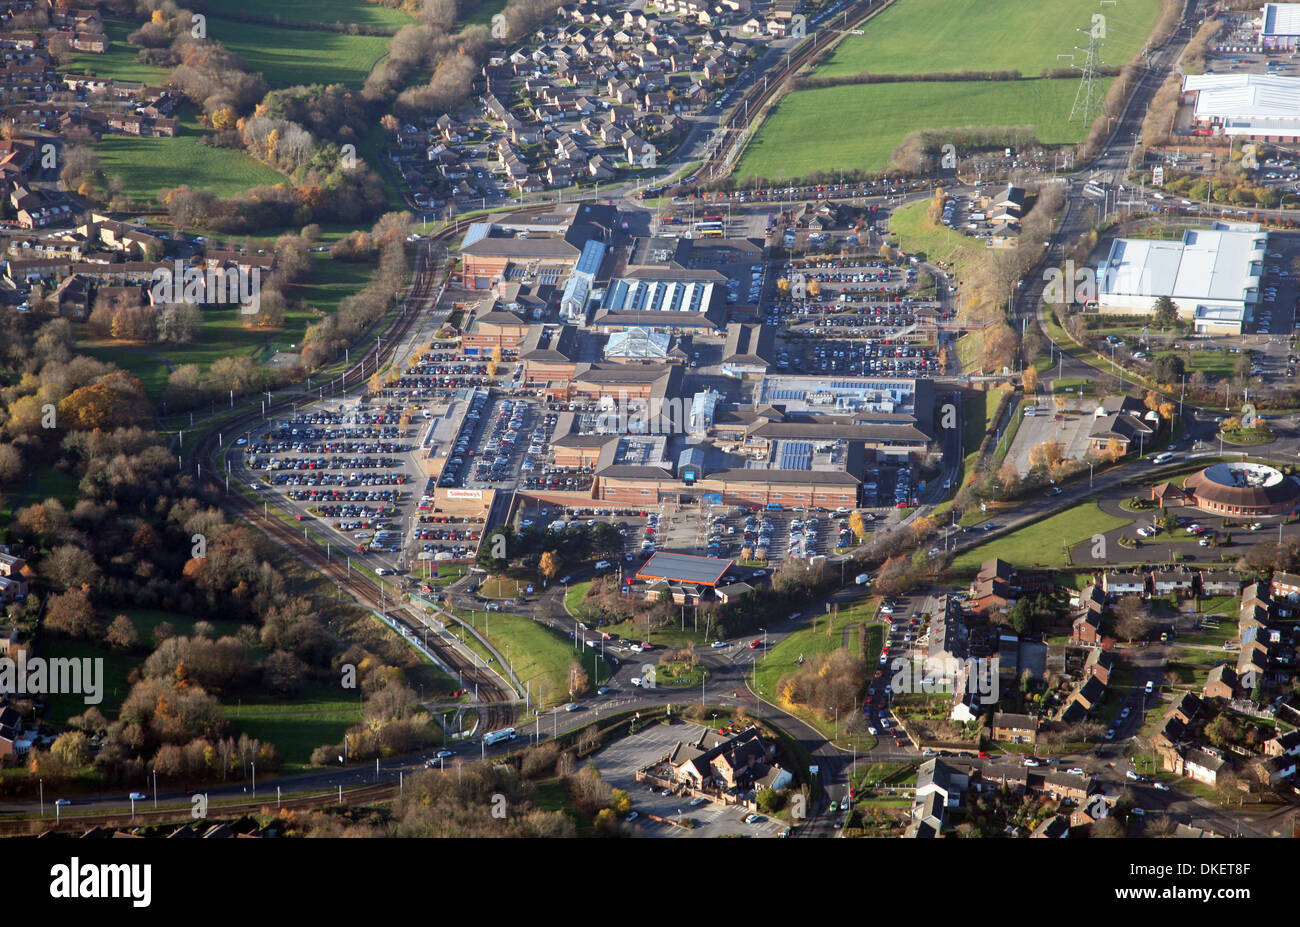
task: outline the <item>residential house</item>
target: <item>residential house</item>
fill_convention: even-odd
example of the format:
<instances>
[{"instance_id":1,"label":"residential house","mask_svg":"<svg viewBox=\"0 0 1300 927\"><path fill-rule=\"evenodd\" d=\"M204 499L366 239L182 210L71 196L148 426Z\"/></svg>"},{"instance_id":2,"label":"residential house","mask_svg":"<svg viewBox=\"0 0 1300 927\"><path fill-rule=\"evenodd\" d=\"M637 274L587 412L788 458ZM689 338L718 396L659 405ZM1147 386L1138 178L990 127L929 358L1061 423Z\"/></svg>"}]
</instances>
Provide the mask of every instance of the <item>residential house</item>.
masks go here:
<instances>
[{"instance_id":1,"label":"residential house","mask_svg":"<svg viewBox=\"0 0 1300 927\"><path fill-rule=\"evenodd\" d=\"M1227 701L1236 698L1238 681L1235 669L1227 664L1219 664L1211 669L1202 690L1202 699L1221 699Z\"/></svg>"},{"instance_id":2,"label":"residential house","mask_svg":"<svg viewBox=\"0 0 1300 927\"><path fill-rule=\"evenodd\" d=\"M1098 647L1090 650L1086 659L1084 667L1085 676L1098 679L1104 686L1109 686L1111 673L1118 660L1113 652Z\"/></svg>"},{"instance_id":3,"label":"residential house","mask_svg":"<svg viewBox=\"0 0 1300 927\"><path fill-rule=\"evenodd\" d=\"M1101 645L1101 618L1099 614L1090 610L1072 622L1070 639L1072 643L1096 646ZM1088 588L1094 591L1093 595L1102 595L1095 585Z\"/></svg>"},{"instance_id":4,"label":"residential house","mask_svg":"<svg viewBox=\"0 0 1300 927\"><path fill-rule=\"evenodd\" d=\"M1203 571L1199 573L1200 590L1202 595L1211 596L1239 596L1242 589L1242 579L1239 572L1231 570L1223 571Z\"/></svg>"},{"instance_id":5,"label":"residential house","mask_svg":"<svg viewBox=\"0 0 1300 927\"><path fill-rule=\"evenodd\" d=\"M1070 822L1064 815L1055 814L1041 822L1030 834L1030 838L1065 838L1069 836Z\"/></svg>"},{"instance_id":6,"label":"residential house","mask_svg":"<svg viewBox=\"0 0 1300 927\"><path fill-rule=\"evenodd\" d=\"M1201 709L1201 698L1192 692L1186 692L1175 702L1168 715L1178 719L1185 725L1190 725Z\"/></svg>"},{"instance_id":7,"label":"residential house","mask_svg":"<svg viewBox=\"0 0 1300 927\"><path fill-rule=\"evenodd\" d=\"M1070 813L1070 826L1079 827L1092 824L1109 816L1111 808L1111 803L1103 794L1094 794Z\"/></svg>"},{"instance_id":8,"label":"residential house","mask_svg":"<svg viewBox=\"0 0 1300 927\"><path fill-rule=\"evenodd\" d=\"M1217 784L1219 774L1229 768L1229 764L1219 752L1211 748L1185 747L1163 754L1163 767L1167 770L1210 786Z\"/></svg>"},{"instance_id":9,"label":"residential house","mask_svg":"<svg viewBox=\"0 0 1300 927\"><path fill-rule=\"evenodd\" d=\"M1147 574L1139 572L1108 572L1103 574L1102 587L1108 596L1114 600L1126 595L1136 595L1145 597L1147 593Z\"/></svg>"},{"instance_id":10,"label":"residential house","mask_svg":"<svg viewBox=\"0 0 1300 927\"><path fill-rule=\"evenodd\" d=\"M1170 571L1156 571L1151 574L1152 589L1155 596L1166 596L1187 597L1193 594L1197 574L1187 570L1174 570Z\"/></svg>"},{"instance_id":11,"label":"residential house","mask_svg":"<svg viewBox=\"0 0 1300 927\"><path fill-rule=\"evenodd\" d=\"M993 715L992 726L992 739L996 741L1024 744L1033 744L1037 742L1040 721L1029 715L998 712Z\"/></svg>"},{"instance_id":12,"label":"residential house","mask_svg":"<svg viewBox=\"0 0 1300 927\"><path fill-rule=\"evenodd\" d=\"M1269 757L1292 756L1300 756L1300 730L1292 730L1272 738L1264 743L1263 748L1264 754Z\"/></svg>"}]
</instances>

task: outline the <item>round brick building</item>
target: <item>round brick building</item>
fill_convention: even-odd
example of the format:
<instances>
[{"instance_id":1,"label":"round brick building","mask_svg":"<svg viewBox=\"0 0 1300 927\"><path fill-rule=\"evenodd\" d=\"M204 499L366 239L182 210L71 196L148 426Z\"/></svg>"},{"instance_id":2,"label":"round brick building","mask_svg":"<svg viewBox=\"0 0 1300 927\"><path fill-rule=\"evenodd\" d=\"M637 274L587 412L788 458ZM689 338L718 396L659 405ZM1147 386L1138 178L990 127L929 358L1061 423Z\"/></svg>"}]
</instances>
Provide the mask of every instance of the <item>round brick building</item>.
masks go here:
<instances>
[{"instance_id":1,"label":"round brick building","mask_svg":"<svg viewBox=\"0 0 1300 927\"><path fill-rule=\"evenodd\" d=\"M1272 467L1244 462L1215 464L1187 478L1183 488L1189 497L1188 502L1205 512L1220 515L1260 516L1283 515L1294 510L1300 502L1300 483Z\"/></svg>"}]
</instances>

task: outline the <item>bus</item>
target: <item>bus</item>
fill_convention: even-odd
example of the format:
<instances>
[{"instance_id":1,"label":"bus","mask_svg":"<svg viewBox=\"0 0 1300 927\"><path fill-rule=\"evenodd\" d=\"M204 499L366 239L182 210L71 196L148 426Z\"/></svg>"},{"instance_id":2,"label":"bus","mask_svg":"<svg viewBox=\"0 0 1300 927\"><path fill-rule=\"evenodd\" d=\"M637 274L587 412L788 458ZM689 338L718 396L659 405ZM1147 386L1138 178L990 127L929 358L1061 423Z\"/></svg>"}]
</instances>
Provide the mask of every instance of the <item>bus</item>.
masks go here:
<instances>
[{"instance_id":1,"label":"bus","mask_svg":"<svg viewBox=\"0 0 1300 927\"><path fill-rule=\"evenodd\" d=\"M720 228L704 228L704 229L699 230L701 238L720 238L724 237L724 231Z\"/></svg>"},{"instance_id":2,"label":"bus","mask_svg":"<svg viewBox=\"0 0 1300 927\"><path fill-rule=\"evenodd\" d=\"M716 222L720 223L724 220L722 215L706 215L702 217L702 222Z\"/></svg>"},{"instance_id":3,"label":"bus","mask_svg":"<svg viewBox=\"0 0 1300 927\"><path fill-rule=\"evenodd\" d=\"M492 745L502 741L507 741L517 739L517 731L513 728L507 728L487 733L483 738L483 745Z\"/></svg>"}]
</instances>

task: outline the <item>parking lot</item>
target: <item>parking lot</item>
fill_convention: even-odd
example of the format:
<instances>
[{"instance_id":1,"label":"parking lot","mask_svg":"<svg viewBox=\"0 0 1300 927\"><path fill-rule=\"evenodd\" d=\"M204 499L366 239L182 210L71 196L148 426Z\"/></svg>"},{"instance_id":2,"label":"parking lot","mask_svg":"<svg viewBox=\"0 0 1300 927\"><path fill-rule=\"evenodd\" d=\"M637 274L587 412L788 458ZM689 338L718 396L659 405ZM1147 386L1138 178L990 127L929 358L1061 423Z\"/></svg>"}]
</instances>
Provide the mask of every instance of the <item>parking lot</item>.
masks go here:
<instances>
[{"instance_id":1,"label":"parking lot","mask_svg":"<svg viewBox=\"0 0 1300 927\"><path fill-rule=\"evenodd\" d=\"M270 420L236 439L235 462L251 488L270 502L272 497L300 521L317 521L337 547L361 555L378 555L377 570L399 570L429 560L425 572L432 574L433 561L472 558L482 531L482 521L434 513L430 495L434 483L423 475L417 460L423 454L416 435L430 416L402 401L362 403L355 399L307 407L285 419ZM426 410L438 410L442 401L429 395Z\"/></svg>"},{"instance_id":2,"label":"parking lot","mask_svg":"<svg viewBox=\"0 0 1300 927\"><path fill-rule=\"evenodd\" d=\"M750 812L744 807L723 805L708 800L691 807L691 799L677 794L663 795L659 789L651 793L649 785L636 781L635 770L655 763L673 751L678 743L696 741L705 731L693 723L655 725L616 741L593 755L592 760L605 780L614 788L623 789L631 796L638 819L631 824L638 836L669 837L718 837L727 836L776 837L788 827L783 821L762 816L762 820L747 825L743 820ZM676 819L693 818L697 826L688 829L647 819L648 814Z\"/></svg>"},{"instance_id":3,"label":"parking lot","mask_svg":"<svg viewBox=\"0 0 1300 927\"><path fill-rule=\"evenodd\" d=\"M1090 434L1096 423L1094 414L1096 402L1085 397L1058 411L1050 395L1021 401L1017 413L1023 416L1005 460L1013 464L1021 476L1027 475L1031 468L1030 457L1032 449L1049 440L1060 442L1063 447L1065 459L1086 458ZM1027 413L1030 407L1034 408L1034 414Z\"/></svg>"}]
</instances>

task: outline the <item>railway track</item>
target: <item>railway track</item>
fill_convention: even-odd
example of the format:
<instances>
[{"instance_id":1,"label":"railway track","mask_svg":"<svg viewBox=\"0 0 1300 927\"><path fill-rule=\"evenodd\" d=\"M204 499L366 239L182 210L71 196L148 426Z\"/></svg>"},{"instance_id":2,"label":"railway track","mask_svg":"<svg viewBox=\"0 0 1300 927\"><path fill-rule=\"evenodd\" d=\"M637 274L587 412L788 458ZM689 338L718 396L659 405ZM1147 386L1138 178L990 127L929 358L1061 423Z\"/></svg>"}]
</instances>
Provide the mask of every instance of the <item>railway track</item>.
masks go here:
<instances>
[{"instance_id":1,"label":"railway track","mask_svg":"<svg viewBox=\"0 0 1300 927\"><path fill-rule=\"evenodd\" d=\"M331 556L329 552L279 519L258 512L254 503L238 492L224 496L224 505L233 516L240 517L326 576L368 608L378 609L417 638L428 626L409 606L385 607L389 599L374 580L364 574L350 570L346 563ZM373 373L395 359L406 338L434 301L444 280L438 258L463 229L461 222L433 236L417 264L403 312L360 360L317 388L318 396L333 395L364 384L367 370ZM467 686L477 684L480 705L480 730L489 730L509 725L514 715L514 694L495 675L440 640L430 636L427 647L447 667L458 673ZM203 488L219 492L225 489L212 475L222 472L218 458L222 443L214 430L200 438L192 459L204 464ZM265 417L261 409L250 407L246 413L222 422L221 431L236 431ZM265 416L283 411L304 401L292 394L275 398L265 409Z\"/></svg>"},{"instance_id":2,"label":"railway track","mask_svg":"<svg viewBox=\"0 0 1300 927\"><path fill-rule=\"evenodd\" d=\"M72 816L65 815L58 820L28 817L0 820L0 837L30 836L51 831L65 833L80 833L94 827L138 827L191 821L190 807L173 804L156 810L137 808L134 817L127 809ZM261 799L245 799L211 805L207 820L234 819L273 806L282 810L309 810L339 806L339 792L323 791L315 794L285 797L278 800L273 796ZM398 791L398 784L391 783L343 789L343 804L352 805L392 799Z\"/></svg>"}]
</instances>

